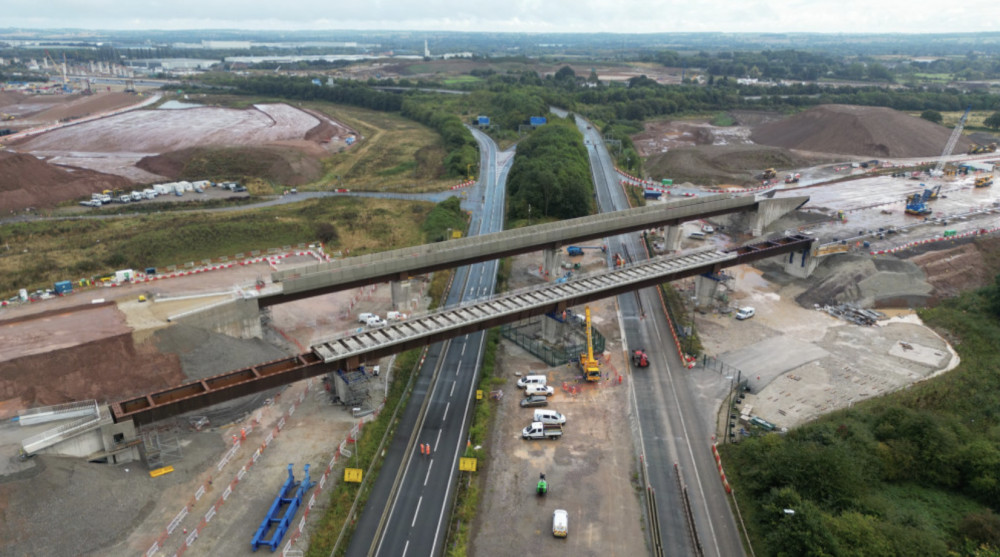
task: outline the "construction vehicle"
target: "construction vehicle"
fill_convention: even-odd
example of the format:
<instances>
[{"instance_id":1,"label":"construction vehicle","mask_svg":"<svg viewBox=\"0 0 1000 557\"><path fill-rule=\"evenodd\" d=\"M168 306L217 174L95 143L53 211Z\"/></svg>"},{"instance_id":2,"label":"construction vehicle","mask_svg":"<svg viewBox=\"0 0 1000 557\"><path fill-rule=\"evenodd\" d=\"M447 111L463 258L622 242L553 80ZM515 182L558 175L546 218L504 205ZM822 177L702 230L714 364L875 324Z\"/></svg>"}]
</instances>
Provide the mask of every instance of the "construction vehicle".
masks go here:
<instances>
[{"instance_id":1,"label":"construction vehicle","mask_svg":"<svg viewBox=\"0 0 1000 557\"><path fill-rule=\"evenodd\" d=\"M550 439L554 440L559 438L563 434L563 429L561 425L549 425L538 422L532 422L532 424L522 429L522 439Z\"/></svg>"},{"instance_id":2,"label":"construction vehicle","mask_svg":"<svg viewBox=\"0 0 1000 557\"><path fill-rule=\"evenodd\" d=\"M800 178L801 178L801 174L795 173L797 174L787 174L784 181L787 184L795 183L799 182Z\"/></svg>"},{"instance_id":3,"label":"construction vehicle","mask_svg":"<svg viewBox=\"0 0 1000 557\"><path fill-rule=\"evenodd\" d=\"M939 196L941 188L941 185L937 185L936 187L932 188L925 188L922 194L922 201L926 202L932 200L937 199ZM925 186L922 183L921 186Z\"/></svg>"},{"instance_id":4,"label":"construction vehicle","mask_svg":"<svg viewBox=\"0 0 1000 557\"><path fill-rule=\"evenodd\" d=\"M0 113L0 119L7 121L14 120L16 116L6 113Z\"/></svg>"},{"instance_id":5,"label":"construction vehicle","mask_svg":"<svg viewBox=\"0 0 1000 557\"><path fill-rule=\"evenodd\" d=\"M633 352L632 357L632 362L635 367L643 368L648 367L649 363L648 356L643 350L639 349Z\"/></svg>"},{"instance_id":6,"label":"construction vehicle","mask_svg":"<svg viewBox=\"0 0 1000 557\"><path fill-rule=\"evenodd\" d=\"M943 175L943 169L947 157L951 155L954 148L970 113L971 109L971 104L965 112L954 129L937 163L931 173L932 176L937 177Z\"/></svg>"},{"instance_id":7,"label":"construction vehicle","mask_svg":"<svg viewBox=\"0 0 1000 557\"><path fill-rule=\"evenodd\" d=\"M918 193L915 193L908 198L905 210L905 213L911 215L917 215L919 216L931 214L931 209L927 208L923 200L922 194Z\"/></svg>"},{"instance_id":8,"label":"construction vehicle","mask_svg":"<svg viewBox=\"0 0 1000 557\"><path fill-rule=\"evenodd\" d=\"M776 178L777 174L774 168L768 168L763 171L762 175L762 179L766 180Z\"/></svg>"},{"instance_id":9,"label":"construction vehicle","mask_svg":"<svg viewBox=\"0 0 1000 557\"><path fill-rule=\"evenodd\" d=\"M595 382L601 380L601 370L599 366L599 362L594 358L593 350L591 313L588 305L585 309L585 321L587 345L587 352L580 355L579 364L587 382Z\"/></svg>"},{"instance_id":10,"label":"construction vehicle","mask_svg":"<svg viewBox=\"0 0 1000 557\"><path fill-rule=\"evenodd\" d=\"M983 176L976 178L974 183L974 187L979 188L990 187L993 183L993 178L990 174L986 176Z\"/></svg>"},{"instance_id":11,"label":"construction vehicle","mask_svg":"<svg viewBox=\"0 0 1000 557\"><path fill-rule=\"evenodd\" d=\"M970 147L967 154L979 154L992 153L997 150L997 143L991 143L987 145L983 145L975 144Z\"/></svg>"},{"instance_id":12,"label":"construction vehicle","mask_svg":"<svg viewBox=\"0 0 1000 557\"><path fill-rule=\"evenodd\" d=\"M606 253L606 246L567 246L567 256L580 256L584 254L584 250L599 250L603 253Z\"/></svg>"}]
</instances>

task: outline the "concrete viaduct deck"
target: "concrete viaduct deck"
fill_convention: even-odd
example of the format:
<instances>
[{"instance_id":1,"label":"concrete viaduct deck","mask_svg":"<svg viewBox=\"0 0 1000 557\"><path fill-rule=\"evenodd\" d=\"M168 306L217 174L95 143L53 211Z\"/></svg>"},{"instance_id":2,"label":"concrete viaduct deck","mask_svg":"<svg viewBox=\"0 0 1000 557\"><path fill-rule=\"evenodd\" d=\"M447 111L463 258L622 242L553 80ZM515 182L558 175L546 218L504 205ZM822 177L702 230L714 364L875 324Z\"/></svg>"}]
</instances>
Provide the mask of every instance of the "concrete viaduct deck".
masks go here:
<instances>
[{"instance_id":1,"label":"concrete viaduct deck","mask_svg":"<svg viewBox=\"0 0 1000 557\"><path fill-rule=\"evenodd\" d=\"M564 245L662 226L675 226L689 221L738 212L755 212L768 222L807 203L807 196L775 199L757 199L752 196L721 194L681 200L667 205L659 204L611 213L594 215L479 236L468 237L435 244L428 244L303 266L273 273L272 280L281 284L281 292L263 295L258 299L259 307L265 307L374 283L405 279L434 271L546 249L557 249Z\"/></svg>"},{"instance_id":2,"label":"concrete viaduct deck","mask_svg":"<svg viewBox=\"0 0 1000 557\"><path fill-rule=\"evenodd\" d=\"M534 316L561 311L568 307L661 283L706 273L716 273L722 268L795 252L807 253L815 239L806 236L792 235L725 250L704 250L673 256L656 258L575 278L562 283L551 283L494 296L484 300L448 308L383 327L337 337L313 346L310 352L226 373L114 403L110 407L115 421L132 420L138 425L149 423L297 381L342 369L354 369L362 362Z\"/></svg>"}]
</instances>

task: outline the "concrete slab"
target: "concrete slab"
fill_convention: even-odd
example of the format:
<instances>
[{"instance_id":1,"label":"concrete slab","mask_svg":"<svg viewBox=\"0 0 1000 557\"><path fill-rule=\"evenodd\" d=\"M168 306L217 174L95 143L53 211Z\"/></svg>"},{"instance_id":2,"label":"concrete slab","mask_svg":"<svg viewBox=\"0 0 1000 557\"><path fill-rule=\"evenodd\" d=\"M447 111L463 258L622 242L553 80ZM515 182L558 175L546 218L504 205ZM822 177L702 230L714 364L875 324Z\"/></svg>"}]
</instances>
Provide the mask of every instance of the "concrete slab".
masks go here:
<instances>
[{"instance_id":1,"label":"concrete slab","mask_svg":"<svg viewBox=\"0 0 1000 557\"><path fill-rule=\"evenodd\" d=\"M740 370L748 377L760 377L758 384L767 384L779 376L813 361L826 357L830 353L814 344L785 335L777 335L740 349L723 353L717 358L730 366Z\"/></svg>"},{"instance_id":2,"label":"concrete slab","mask_svg":"<svg viewBox=\"0 0 1000 557\"><path fill-rule=\"evenodd\" d=\"M934 369L943 368L952 356L946 351L913 343L909 343L899 340L889 350L889 355L903 358L912 362L924 365Z\"/></svg>"}]
</instances>

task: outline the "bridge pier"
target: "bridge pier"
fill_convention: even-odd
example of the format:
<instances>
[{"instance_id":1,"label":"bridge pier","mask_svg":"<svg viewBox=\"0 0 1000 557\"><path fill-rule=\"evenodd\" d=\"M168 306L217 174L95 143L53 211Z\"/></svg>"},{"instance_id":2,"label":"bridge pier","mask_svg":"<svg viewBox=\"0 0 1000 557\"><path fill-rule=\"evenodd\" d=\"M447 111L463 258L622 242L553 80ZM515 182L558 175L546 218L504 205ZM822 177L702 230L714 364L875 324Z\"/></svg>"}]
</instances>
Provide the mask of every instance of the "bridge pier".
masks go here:
<instances>
[{"instance_id":1,"label":"bridge pier","mask_svg":"<svg viewBox=\"0 0 1000 557\"><path fill-rule=\"evenodd\" d=\"M411 286L411 282L408 280L393 280L391 283L391 306L394 311L398 311L410 309L406 307L410 298Z\"/></svg>"},{"instance_id":2,"label":"bridge pier","mask_svg":"<svg viewBox=\"0 0 1000 557\"><path fill-rule=\"evenodd\" d=\"M667 226L664 236L664 249L669 252L679 251L681 246L682 227L679 225L673 225L671 226Z\"/></svg>"},{"instance_id":3,"label":"bridge pier","mask_svg":"<svg viewBox=\"0 0 1000 557\"><path fill-rule=\"evenodd\" d=\"M542 336L544 341L551 344L557 344L559 340L560 327L561 323L547 316L543 316L541 320L542 324Z\"/></svg>"},{"instance_id":4,"label":"bridge pier","mask_svg":"<svg viewBox=\"0 0 1000 557\"><path fill-rule=\"evenodd\" d=\"M717 293L719 284L721 280L716 274L706 274L696 276L695 285L695 289L696 307L703 307L711 304Z\"/></svg>"},{"instance_id":5,"label":"bridge pier","mask_svg":"<svg viewBox=\"0 0 1000 557\"><path fill-rule=\"evenodd\" d=\"M559 257L560 251L558 247L556 247L543 249L544 258L543 259L542 278L547 281L558 276L559 274Z\"/></svg>"},{"instance_id":6,"label":"bridge pier","mask_svg":"<svg viewBox=\"0 0 1000 557\"><path fill-rule=\"evenodd\" d=\"M780 256L781 258L783 271L788 274L797 278L807 278L817 267L819 263L819 257L814 256L808 248L806 250L791 252L789 254Z\"/></svg>"}]
</instances>

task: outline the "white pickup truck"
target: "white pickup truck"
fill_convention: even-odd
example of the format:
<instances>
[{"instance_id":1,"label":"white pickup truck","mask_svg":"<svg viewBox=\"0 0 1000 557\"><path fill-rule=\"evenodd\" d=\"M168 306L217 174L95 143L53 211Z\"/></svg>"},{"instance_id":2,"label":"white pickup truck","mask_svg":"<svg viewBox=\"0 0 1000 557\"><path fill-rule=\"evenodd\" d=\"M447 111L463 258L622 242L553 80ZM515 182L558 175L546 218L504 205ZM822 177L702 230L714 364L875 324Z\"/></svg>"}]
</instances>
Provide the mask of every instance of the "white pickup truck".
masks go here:
<instances>
[{"instance_id":1,"label":"white pickup truck","mask_svg":"<svg viewBox=\"0 0 1000 557\"><path fill-rule=\"evenodd\" d=\"M540 422L533 422L522 430L522 439L557 439L562 435L563 430L561 425L551 425Z\"/></svg>"}]
</instances>

